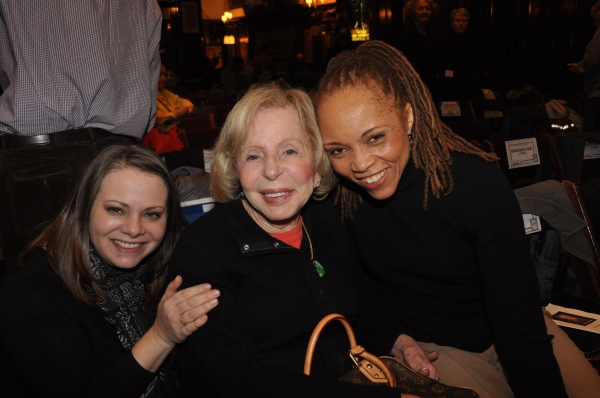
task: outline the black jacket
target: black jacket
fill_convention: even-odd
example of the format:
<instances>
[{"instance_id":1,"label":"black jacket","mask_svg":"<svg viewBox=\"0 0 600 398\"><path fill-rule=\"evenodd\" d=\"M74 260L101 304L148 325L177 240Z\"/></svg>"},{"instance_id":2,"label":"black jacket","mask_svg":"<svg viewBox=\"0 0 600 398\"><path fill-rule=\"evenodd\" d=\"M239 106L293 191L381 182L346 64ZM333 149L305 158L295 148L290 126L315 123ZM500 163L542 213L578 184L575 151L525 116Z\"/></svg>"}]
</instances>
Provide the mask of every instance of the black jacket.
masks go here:
<instances>
[{"instance_id":1,"label":"black jacket","mask_svg":"<svg viewBox=\"0 0 600 398\"><path fill-rule=\"evenodd\" d=\"M312 376L303 376L304 357L309 338L316 324L327 314L340 313L348 318L354 325L359 343L378 355L388 354L400 332L386 319L385 326L378 323L382 319L376 314L383 301L375 299L378 294L361 270L356 253L330 204L308 204L303 212L303 218L313 243L314 257L325 269L324 277L320 277L311 261L308 240L304 237L299 250L271 237L252 220L239 201L218 205L186 229L178 244L171 263L169 279L181 274L184 287L206 282L221 291L218 306L208 314L208 321L179 347L176 364L183 396L330 397L401 396L398 389L355 385L335 380L351 368L347 353L349 346L345 333L339 325L331 325L320 339L314 361Z\"/></svg>"},{"instance_id":2,"label":"black jacket","mask_svg":"<svg viewBox=\"0 0 600 398\"><path fill-rule=\"evenodd\" d=\"M4 397L58 397L62 398L107 397L139 398L154 377L154 373L145 370L134 358L130 351L125 350L118 339L115 328L93 307L88 307L74 297L48 263L43 249L38 249L27 257L23 268L11 268L4 273L0 282L0 395Z\"/></svg>"}]
</instances>

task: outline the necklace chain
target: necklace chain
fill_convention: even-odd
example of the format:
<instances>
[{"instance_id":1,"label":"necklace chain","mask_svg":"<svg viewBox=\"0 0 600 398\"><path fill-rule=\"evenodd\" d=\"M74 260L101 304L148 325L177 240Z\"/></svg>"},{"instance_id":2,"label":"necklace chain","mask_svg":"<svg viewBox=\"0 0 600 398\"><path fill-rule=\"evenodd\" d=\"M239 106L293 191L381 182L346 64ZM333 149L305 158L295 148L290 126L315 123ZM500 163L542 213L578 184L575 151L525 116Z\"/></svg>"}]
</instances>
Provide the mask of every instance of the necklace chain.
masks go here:
<instances>
[{"instance_id":1,"label":"necklace chain","mask_svg":"<svg viewBox=\"0 0 600 398\"><path fill-rule=\"evenodd\" d=\"M325 270L323 266L316 260L314 260L314 254L312 242L310 236L306 227L303 221L302 217L300 217L300 221L301 223L305 233L308 240L310 251L310 259L314 266L319 276L322 277L325 275Z\"/></svg>"},{"instance_id":2,"label":"necklace chain","mask_svg":"<svg viewBox=\"0 0 600 398\"><path fill-rule=\"evenodd\" d=\"M314 253L311 239L309 234L304 223L302 218L300 218L300 221L305 232L309 243L310 253L310 260L313 261L314 257Z\"/></svg>"}]
</instances>

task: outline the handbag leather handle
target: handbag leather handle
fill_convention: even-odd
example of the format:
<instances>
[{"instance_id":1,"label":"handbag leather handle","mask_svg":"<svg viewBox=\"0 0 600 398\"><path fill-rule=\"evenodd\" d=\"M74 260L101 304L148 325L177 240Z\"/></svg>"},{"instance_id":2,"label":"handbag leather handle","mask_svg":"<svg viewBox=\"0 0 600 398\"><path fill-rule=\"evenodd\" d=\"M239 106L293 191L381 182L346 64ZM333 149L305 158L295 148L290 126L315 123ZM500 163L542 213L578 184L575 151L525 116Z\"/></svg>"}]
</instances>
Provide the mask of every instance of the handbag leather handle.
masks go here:
<instances>
[{"instance_id":1,"label":"handbag leather handle","mask_svg":"<svg viewBox=\"0 0 600 398\"><path fill-rule=\"evenodd\" d=\"M304 375L310 375L314 353L318 339L324 328L332 321L338 321L342 323L347 333L350 345L350 355L355 359L354 357L358 357L366 359L373 365L381 370L390 386L391 387L396 387L396 382L392 372L388 366L380 359L377 356L370 353L356 343L356 337L350 324L345 317L339 314L330 314L323 318L316 326L310 338L305 358L304 369Z\"/></svg>"},{"instance_id":2,"label":"handbag leather handle","mask_svg":"<svg viewBox=\"0 0 600 398\"><path fill-rule=\"evenodd\" d=\"M314 353L318 339L324 328L332 321L337 320L341 322L346 330L351 347L357 346L356 339L350 323L346 319L346 318L339 314L330 314L322 319L315 328L310 338L305 358L304 371L304 375L310 375Z\"/></svg>"}]
</instances>

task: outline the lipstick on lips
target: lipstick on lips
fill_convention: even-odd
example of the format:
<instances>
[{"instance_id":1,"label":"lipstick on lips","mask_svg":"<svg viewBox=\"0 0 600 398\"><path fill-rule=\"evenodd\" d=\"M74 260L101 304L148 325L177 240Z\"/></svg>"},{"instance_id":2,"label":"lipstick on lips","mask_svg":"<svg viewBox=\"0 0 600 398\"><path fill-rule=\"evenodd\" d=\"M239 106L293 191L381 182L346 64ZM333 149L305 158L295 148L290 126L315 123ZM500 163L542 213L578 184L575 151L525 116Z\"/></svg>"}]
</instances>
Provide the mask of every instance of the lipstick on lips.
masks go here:
<instances>
[{"instance_id":1,"label":"lipstick on lips","mask_svg":"<svg viewBox=\"0 0 600 398\"><path fill-rule=\"evenodd\" d=\"M116 239L112 239L111 241L118 251L130 253L135 253L140 251L144 245L144 243L142 242L133 242L135 243L126 242Z\"/></svg>"},{"instance_id":2,"label":"lipstick on lips","mask_svg":"<svg viewBox=\"0 0 600 398\"><path fill-rule=\"evenodd\" d=\"M266 203L270 205L276 205L286 201L290 197L292 190L287 189L277 189L267 190L261 191Z\"/></svg>"},{"instance_id":3,"label":"lipstick on lips","mask_svg":"<svg viewBox=\"0 0 600 398\"><path fill-rule=\"evenodd\" d=\"M370 190L378 188L385 182L385 177L389 169L386 168L382 171L368 177L359 179L362 185L365 189Z\"/></svg>"}]
</instances>

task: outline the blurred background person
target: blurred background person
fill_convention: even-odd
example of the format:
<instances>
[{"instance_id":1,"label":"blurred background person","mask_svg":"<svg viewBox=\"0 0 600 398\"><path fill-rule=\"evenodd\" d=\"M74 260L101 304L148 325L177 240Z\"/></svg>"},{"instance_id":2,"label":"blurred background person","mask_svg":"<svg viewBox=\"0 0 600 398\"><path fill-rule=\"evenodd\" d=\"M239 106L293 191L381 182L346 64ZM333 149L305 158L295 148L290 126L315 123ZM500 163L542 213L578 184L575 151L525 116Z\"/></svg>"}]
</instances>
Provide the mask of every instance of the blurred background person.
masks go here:
<instances>
[{"instance_id":1,"label":"blurred background person","mask_svg":"<svg viewBox=\"0 0 600 398\"><path fill-rule=\"evenodd\" d=\"M264 60L255 67L254 72L254 83L250 87L250 89L256 88L262 85L266 84L274 80L275 74L275 70L274 65L269 60Z\"/></svg>"},{"instance_id":2,"label":"blurred background person","mask_svg":"<svg viewBox=\"0 0 600 398\"><path fill-rule=\"evenodd\" d=\"M244 68L244 59L238 56L225 59L226 66L221 70L221 88L225 97L233 97L237 95L239 91L247 88L246 82L241 73Z\"/></svg>"},{"instance_id":3,"label":"blurred background person","mask_svg":"<svg viewBox=\"0 0 600 398\"><path fill-rule=\"evenodd\" d=\"M435 102L441 101L443 97L443 76L448 57L445 45L441 37L434 36L431 30L432 21L439 9L438 5L432 0L408 0L403 9L404 29L399 39L397 47L406 56L427 86Z\"/></svg>"},{"instance_id":4,"label":"blurred background person","mask_svg":"<svg viewBox=\"0 0 600 398\"><path fill-rule=\"evenodd\" d=\"M583 59L578 63L567 64L572 74L584 75L585 83L586 98L584 111L583 132L591 132L600 131L600 1L598 1L592 6L590 14L596 29L592 39L586 47Z\"/></svg>"},{"instance_id":5,"label":"blurred background person","mask_svg":"<svg viewBox=\"0 0 600 398\"><path fill-rule=\"evenodd\" d=\"M143 138L142 145L152 149L159 155L183 149L184 145L180 138L177 124L180 122L178 118L192 113L194 109L194 104L190 101L177 95L166 89L167 75L167 70L165 66L161 64L158 85L157 110L156 124Z\"/></svg>"},{"instance_id":6,"label":"blurred background person","mask_svg":"<svg viewBox=\"0 0 600 398\"><path fill-rule=\"evenodd\" d=\"M310 91L316 83L311 71L305 61L305 55L301 52L296 53L287 70L284 77L285 81L293 87L304 89L306 91Z\"/></svg>"},{"instance_id":7,"label":"blurred background person","mask_svg":"<svg viewBox=\"0 0 600 398\"><path fill-rule=\"evenodd\" d=\"M189 91L187 87L182 84L181 79L179 72L179 68L175 64L171 63L166 65L166 71L164 88L172 93L177 95L181 97L186 97Z\"/></svg>"},{"instance_id":8,"label":"blurred background person","mask_svg":"<svg viewBox=\"0 0 600 398\"><path fill-rule=\"evenodd\" d=\"M465 100L484 97L482 91L477 88L476 81L480 61L478 60L475 40L468 30L470 15L469 11L464 8L458 8L451 12L450 20L451 30L446 39L448 62L444 71L444 99L449 100Z\"/></svg>"}]
</instances>

